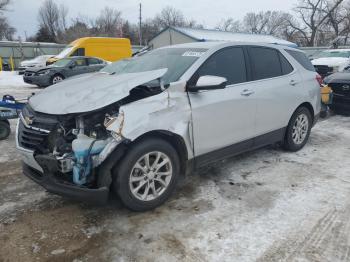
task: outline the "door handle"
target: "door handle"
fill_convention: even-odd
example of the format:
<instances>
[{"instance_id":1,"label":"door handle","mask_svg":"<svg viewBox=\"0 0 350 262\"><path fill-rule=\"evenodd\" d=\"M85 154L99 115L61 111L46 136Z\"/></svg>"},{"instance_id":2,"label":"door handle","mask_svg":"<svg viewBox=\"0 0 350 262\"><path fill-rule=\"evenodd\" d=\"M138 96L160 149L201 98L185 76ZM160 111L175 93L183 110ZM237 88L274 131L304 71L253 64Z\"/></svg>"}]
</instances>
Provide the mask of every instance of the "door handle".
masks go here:
<instances>
[{"instance_id":1,"label":"door handle","mask_svg":"<svg viewBox=\"0 0 350 262\"><path fill-rule=\"evenodd\" d=\"M299 83L295 80L290 80L290 85L293 86L297 85Z\"/></svg>"},{"instance_id":2,"label":"door handle","mask_svg":"<svg viewBox=\"0 0 350 262\"><path fill-rule=\"evenodd\" d=\"M245 89L241 92L242 97L243 96L249 96L255 93L253 90Z\"/></svg>"}]
</instances>

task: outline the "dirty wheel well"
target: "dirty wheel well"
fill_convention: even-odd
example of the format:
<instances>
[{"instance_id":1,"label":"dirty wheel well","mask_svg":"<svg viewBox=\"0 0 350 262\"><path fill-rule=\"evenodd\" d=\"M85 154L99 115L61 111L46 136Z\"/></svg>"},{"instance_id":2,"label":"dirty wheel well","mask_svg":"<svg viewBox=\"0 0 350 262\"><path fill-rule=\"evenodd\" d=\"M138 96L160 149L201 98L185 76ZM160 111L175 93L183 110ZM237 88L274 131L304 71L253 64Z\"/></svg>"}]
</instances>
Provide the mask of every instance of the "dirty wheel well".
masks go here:
<instances>
[{"instance_id":1,"label":"dirty wheel well","mask_svg":"<svg viewBox=\"0 0 350 262\"><path fill-rule=\"evenodd\" d=\"M186 163L188 159L188 154L187 150L186 145L182 137L176 134L172 133L168 131L159 130L157 131L152 131L144 134L138 138L134 141L131 143L136 143L142 140L150 138L160 138L164 140L173 146L177 152L180 159L181 169L181 174L185 175L186 169Z\"/></svg>"},{"instance_id":2,"label":"dirty wheel well","mask_svg":"<svg viewBox=\"0 0 350 262\"><path fill-rule=\"evenodd\" d=\"M312 123L314 120L315 115L314 117L314 111L313 107L310 103L306 102L300 105L299 106L295 111L300 108L303 107L307 108L310 112L312 119Z\"/></svg>"}]
</instances>

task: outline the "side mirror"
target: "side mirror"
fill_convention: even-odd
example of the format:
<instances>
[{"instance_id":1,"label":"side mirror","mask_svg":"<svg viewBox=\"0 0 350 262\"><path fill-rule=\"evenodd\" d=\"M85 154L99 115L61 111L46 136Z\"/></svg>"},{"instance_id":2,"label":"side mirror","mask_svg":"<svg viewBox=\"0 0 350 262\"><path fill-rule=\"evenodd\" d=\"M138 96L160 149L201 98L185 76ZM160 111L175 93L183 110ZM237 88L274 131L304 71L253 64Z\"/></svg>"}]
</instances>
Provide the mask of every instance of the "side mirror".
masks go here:
<instances>
[{"instance_id":1,"label":"side mirror","mask_svg":"<svg viewBox=\"0 0 350 262\"><path fill-rule=\"evenodd\" d=\"M205 76L201 76L198 80L195 86L190 86L186 89L190 92L196 92L202 90L210 90L223 89L225 88L227 83L227 79L223 77L207 75Z\"/></svg>"},{"instance_id":2,"label":"side mirror","mask_svg":"<svg viewBox=\"0 0 350 262\"><path fill-rule=\"evenodd\" d=\"M75 64L72 64L68 67L71 69L75 68Z\"/></svg>"}]
</instances>

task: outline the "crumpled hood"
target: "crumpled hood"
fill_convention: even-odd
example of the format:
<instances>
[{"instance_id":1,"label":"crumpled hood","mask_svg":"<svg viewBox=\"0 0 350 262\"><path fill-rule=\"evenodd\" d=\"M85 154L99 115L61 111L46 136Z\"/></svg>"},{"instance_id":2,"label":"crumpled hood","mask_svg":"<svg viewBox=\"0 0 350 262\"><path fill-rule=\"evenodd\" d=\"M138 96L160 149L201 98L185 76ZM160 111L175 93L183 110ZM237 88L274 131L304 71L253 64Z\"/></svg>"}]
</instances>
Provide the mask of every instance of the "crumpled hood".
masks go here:
<instances>
[{"instance_id":1,"label":"crumpled hood","mask_svg":"<svg viewBox=\"0 0 350 262\"><path fill-rule=\"evenodd\" d=\"M339 57L323 57L325 58L321 58L315 59L311 61L313 65L325 65L330 67L345 66L349 64L350 62L349 58Z\"/></svg>"},{"instance_id":2,"label":"crumpled hood","mask_svg":"<svg viewBox=\"0 0 350 262\"><path fill-rule=\"evenodd\" d=\"M87 74L77 78L69 79L57 84L50 86L38 94L31 97L29 101L30 106L37 112L56 115L62 115L74 113L90 112L104 107L116 102L129 95L130 90L138 86L162 77L167 71L167 69L161 69L157 70L135 73L131 73L119 75L112 75L104 73Z\"/></svg>"}]
</instances>

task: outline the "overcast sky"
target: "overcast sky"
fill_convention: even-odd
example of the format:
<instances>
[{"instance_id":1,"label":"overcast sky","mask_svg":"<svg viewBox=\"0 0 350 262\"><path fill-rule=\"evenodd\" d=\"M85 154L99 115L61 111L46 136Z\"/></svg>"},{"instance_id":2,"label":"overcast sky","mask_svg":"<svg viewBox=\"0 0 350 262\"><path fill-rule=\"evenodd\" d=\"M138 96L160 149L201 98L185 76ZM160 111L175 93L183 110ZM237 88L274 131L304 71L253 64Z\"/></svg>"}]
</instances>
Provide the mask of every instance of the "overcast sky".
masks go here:
<instances>
[{"instance_id":1,"label":"overcast sky","mask_svg":"<svg viewBox=\"0 0 350 262\"><path fill-rule=\"evenodd\" d=\"M131 22L138 22L138 5L141 1L143 8L143 18L152 17L164 7L169 5L181 10L188 19L194 19L208 28L212 28L216 26L222 18L232 17L240 20L246 12L256 12L270 10L276 10L287 11L294 7L296 0L215 0L203 0L199 1L189 0L55 0L58 4L63 3L69 8L69 17L74 17L80 15L92 17L96 17L101 9L107 6L115 8L121 11L124 19L128 19ZM38 9L44 0L13 0L10 9L11 11L6 14L12 26L16 27L18 36L24 36L26 31L28 36L35 34L37 27L37 15Z\"/></svg>"}]
</instances>

